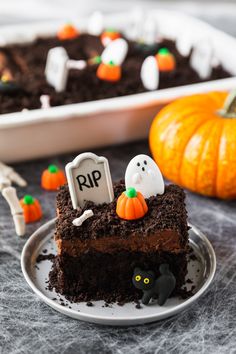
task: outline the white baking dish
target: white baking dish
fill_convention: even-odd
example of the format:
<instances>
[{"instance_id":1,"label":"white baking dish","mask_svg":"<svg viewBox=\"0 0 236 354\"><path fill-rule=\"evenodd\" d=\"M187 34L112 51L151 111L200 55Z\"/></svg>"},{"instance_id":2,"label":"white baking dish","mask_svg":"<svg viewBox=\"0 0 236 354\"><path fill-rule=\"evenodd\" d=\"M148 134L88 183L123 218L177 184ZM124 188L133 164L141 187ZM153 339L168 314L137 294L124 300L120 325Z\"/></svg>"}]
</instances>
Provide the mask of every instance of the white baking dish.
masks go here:
<instances>
[{"instance_id":1,"label":"white baking dish","mask_svg":"<svg viewBox=\"0 0 236 354\"><path fill-rule=\"evenodd\" d=\"M236 77L225 79L198 84L195 84L122 97L68 105L42 110L43 109L0 115L0 161L12 162L79 150L90 149L100 146L131 141L147 137L150 124L154 116L163 105L178 97L191 94L213 90L228 90L236 88ZM211 42L217 58L226 69L236 76L236 39L194 18L175 12L160 10L151 12L152 16L156 19L160 33L164 37L174 39L182 38L185 34L192 45L206 36ZM54 34L62 23L55 22L50 24L46 23L30 25L10 26L0 29L0 45L12 43L31 41L39 35L47 35ZM129 14L123 14L105 16L105 25L124 30L129 22ZM75 19L74 23L83 30L87 21Z\"/></svg>"}]
</instances>

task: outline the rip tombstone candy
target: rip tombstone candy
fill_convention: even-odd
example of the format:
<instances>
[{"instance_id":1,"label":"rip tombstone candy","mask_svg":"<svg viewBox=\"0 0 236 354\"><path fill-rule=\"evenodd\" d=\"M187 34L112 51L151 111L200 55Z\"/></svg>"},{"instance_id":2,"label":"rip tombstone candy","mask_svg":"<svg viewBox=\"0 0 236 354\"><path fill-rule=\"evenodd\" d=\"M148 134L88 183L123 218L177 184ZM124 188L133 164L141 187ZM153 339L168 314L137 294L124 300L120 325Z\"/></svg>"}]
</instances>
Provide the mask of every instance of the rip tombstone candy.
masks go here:
<instances>
[{"instance_id":1,"label":"rip tombstone candy","mask_svg":"<svg viewBox=\"0 0 236 354\"><path fill-rule=\"evenodd\" d=\"M86 61L82 60L70 60L66 50L62 47L56 47L49 50L48 52L46 64L45 73L46 79L49 84L54 87L57 92L61 92L65 91L68 79L69 70L72 69L83 70L87 66Z\"/></svg>"},{"instance_id":2,"label":"rip tombstone candy","mask_svg":"<svg viewBox=\"0 0 236 354\"><path fill-rule=\"evenodd\" d=\"M57 47L50 49L47 56L47 59L45 71L46 78L48 83L54 87L57 92L62 92L65 90L67 82L68 74L67 61L68 63L69 58L66 51L63 47Z\"/></svg>"},{"instance_id":3,"label":"rip tombstone candy","mask_svg":"<svg viewBox=\"0 0 236 354\"><path fill-rule=\"evenodd\" d=\"M72 204L74 209L78 209L84 206L86 201L91 201L96 204L109 203L114 199L114 195L112 183L108 161L105 157L99 156L92 153L83 153L78 155L74 160L66 165L66 172Z\"/></svg>"}]
</instances>

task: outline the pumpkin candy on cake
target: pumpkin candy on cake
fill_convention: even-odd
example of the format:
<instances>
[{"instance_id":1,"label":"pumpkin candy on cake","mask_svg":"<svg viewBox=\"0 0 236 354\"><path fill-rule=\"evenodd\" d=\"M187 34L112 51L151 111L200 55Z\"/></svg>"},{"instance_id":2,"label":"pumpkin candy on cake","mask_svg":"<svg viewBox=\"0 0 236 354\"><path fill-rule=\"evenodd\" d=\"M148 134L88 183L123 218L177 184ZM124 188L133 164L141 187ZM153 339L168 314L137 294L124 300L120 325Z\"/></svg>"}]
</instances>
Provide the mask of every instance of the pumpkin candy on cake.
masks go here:
<instances>
[{"instance_id":1,"label":"pumpkin candy on cake","mask_svg":"<svg viewBox=\"0 0 236 354\"><path fill-rule=\"evenodd\" d=\"M60 29L57 34L58 39L63 40L68 40L76 38L79 36L79 32L78 31L73 25L68 23L61 28Z\"/></svg>"},{"instance_id":2,"label":"pumpkin candy on cake","mask_svg":"<svg viewBox=\"0 0 236 354\"><path fill-rule=\"evenodd\" d=\"M120 195L117 201L116 213L120 218L128 220L133 220L141 218L147 213L148 209L147 205L143 196L141 193L136 191L135 188L130 187L124 192Z\"/></svg>"}]
</instances>

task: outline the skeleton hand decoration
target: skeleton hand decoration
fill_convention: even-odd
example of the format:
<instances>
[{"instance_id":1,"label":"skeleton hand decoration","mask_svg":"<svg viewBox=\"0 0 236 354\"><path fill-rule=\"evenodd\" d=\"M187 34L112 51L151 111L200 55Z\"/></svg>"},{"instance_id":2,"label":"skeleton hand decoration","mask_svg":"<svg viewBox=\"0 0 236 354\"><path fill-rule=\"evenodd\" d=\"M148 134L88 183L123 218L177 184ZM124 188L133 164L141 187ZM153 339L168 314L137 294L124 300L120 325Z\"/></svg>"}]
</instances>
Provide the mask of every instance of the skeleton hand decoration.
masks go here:
<instances>
[{"instance_id":1,"label":"skeleton hand decoration","mask_svg":"<svg viewBox=\"0 0 236 354\"><path fill-rule=\"evenodd\" d=\"M14 170L14 169L0 162L0 190L3 196L9 205L15 226L16 233L20 236L23 236L25 233L25 223L22 209L14 187L11 187L11 184L14 183L22 187L27 185L26 181L17 173Z\"/></svg>"},{"instance_id":2,"label":"skeleton hand decoration","mask_svg":"<svg viewBox=\"0 0 236 354\"><path fill-rule=\"evenodd\" d=\"M14 183L21 187L25 187L27 184L27 183L19 174L15 172L13 168L6 165L0 162L0 178L6 177L4 178L8 179L9 183L8 185L11 185L11 183Z\"/></svg>"}]
</instances>

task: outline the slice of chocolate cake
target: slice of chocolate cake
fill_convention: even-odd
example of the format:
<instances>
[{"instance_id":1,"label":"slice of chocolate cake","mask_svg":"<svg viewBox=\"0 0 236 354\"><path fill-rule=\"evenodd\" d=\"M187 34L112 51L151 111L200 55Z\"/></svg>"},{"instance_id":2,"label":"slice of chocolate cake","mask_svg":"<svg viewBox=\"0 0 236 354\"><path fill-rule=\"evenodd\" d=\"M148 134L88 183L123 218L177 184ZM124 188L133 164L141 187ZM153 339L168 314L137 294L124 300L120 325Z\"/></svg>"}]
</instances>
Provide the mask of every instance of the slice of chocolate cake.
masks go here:
<instances>
[{"instance_id":1,"label":"slice of chocolate cake","mask_svg":"<svg viewBox=\"0 0 236 354\"><path fill-rule=\"evenodd\" d=\"M142 296L142 290L137 289L132 282L132 277L137 267L144 271L151 271L158 278L160 274L160 264L167 264L176 281L172 295L180 293L180 288L184 283L187 270L188 235L187 216L185 205L185 195L182 189L175 185L167 185L163 194L145 198L147 209L145 216L132 220L122 219L117 214L117 199L126 189L125 182L114 183L114 198L112 202L97 205L93 202L87 201L80 210L73 209L68 185L63 186L60 190L57 197L57 210L58 218L56 224L55 237L58 253L54 261L50 276L50 286L73 301L104 300L108 302L125 302L139 300ZM91 216L79 226L74 226L73 221L88 210L92 210Z\"/></svg>"}]
</instances>

